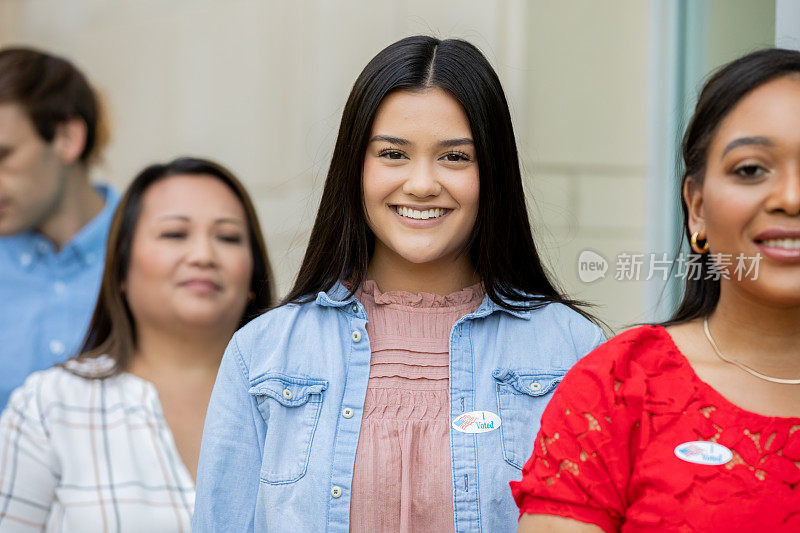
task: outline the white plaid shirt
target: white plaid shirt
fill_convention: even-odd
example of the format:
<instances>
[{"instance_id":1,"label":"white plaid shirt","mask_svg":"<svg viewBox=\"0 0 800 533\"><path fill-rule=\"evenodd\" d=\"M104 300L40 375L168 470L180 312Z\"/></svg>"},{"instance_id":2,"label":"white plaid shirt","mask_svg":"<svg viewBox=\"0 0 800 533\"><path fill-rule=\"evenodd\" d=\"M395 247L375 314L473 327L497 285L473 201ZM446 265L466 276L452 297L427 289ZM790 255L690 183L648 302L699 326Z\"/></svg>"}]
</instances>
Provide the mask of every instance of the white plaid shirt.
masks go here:
<instances>
[{"instance_id":1,"label":"white plaid shirt","mask_svg":"<svg viewBox=\"0 0 800 533\"><path fill-rule=\"evenodd\" d=\"M58 366L32 375L13 394L0 419L0 532L42 531L55 532L190 532L195 493L193 480L178 453L171 432L164 419L156 390L151 383L127 373L104 379L87 379ZM89 362L69 362L70 368L86 376L112 363L108 357Z\"/></svg>"}]
</instances>

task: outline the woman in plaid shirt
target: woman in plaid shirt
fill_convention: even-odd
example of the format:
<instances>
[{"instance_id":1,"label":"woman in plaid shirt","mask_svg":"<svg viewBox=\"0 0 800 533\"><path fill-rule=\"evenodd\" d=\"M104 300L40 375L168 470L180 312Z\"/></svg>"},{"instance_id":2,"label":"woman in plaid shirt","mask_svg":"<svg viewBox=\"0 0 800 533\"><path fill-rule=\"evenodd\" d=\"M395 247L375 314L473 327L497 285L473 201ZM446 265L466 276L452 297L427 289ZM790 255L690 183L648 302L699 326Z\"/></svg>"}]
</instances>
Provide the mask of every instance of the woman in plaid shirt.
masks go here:
<instances>
[{"instance_id":1,"label":"woman in plaid shirt","mask_svg":"<svg viewBox=\"0 0 800 533\"><path fill-rule=\"evenodd\" d=\"M15 391L0 420L0 531L190 531L194 499L194 481L206 408L224 348L235 330L272 301L270 266L254 208L243 186L229 171L209 161L186 158L147 168L136 177L116 210L109 236L106 265L97 306L81 354L66 363L31 375L23 386Z\"/></svg>"}]
</instances>

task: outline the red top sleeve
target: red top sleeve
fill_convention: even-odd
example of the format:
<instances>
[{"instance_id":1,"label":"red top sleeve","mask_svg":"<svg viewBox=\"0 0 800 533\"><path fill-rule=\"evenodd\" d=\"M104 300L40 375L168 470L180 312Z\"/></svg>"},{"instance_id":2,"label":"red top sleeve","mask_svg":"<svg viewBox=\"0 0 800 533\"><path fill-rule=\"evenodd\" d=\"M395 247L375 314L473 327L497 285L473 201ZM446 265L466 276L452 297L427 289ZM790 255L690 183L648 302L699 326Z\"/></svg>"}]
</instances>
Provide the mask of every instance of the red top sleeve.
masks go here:
<instances>
[{"instance_id":1,"label":"red top sleeve","mask_svg":"<svg viewBox=\"0 0 800 533\"><path fill-rule=\"evenodd\" d=\"M631 471L634 451L640 440L639 423L646 386L645 373L630 357L631 351L643 349L647 339L627 331L600 346L580 361L568 372L545 411L532 455L522 470L523 480L510 483L513 495L521 513L557 515L597 525L607 532L618 531L623 521L628 502L626 491Z\"/></svg>"}]
</instances>

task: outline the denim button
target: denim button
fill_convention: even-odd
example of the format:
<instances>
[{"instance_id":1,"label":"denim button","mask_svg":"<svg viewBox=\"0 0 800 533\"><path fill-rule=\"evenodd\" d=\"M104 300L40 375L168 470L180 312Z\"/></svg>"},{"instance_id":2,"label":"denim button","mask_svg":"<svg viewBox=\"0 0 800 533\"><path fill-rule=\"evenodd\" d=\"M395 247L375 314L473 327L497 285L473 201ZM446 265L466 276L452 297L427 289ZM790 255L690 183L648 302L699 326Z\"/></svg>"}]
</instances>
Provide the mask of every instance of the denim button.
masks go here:
<instances>
[{"instance_id":1,"label":"denim button","mask_svg":"<svg viewBox=\"0 0 800 533\"><path fill-rule=\"evenodd\" d=\"M541 385L540 383L535 381L531 383L530 387L532 391L537 392L541 389Z\"/></svg>"},{"instance_id":2,"label":"denim button","mask_svg":"<svg viewBox=\"0 0 800 533\"><path fill-rule=\"evenodd\" d=\"M284 389L282 393L284 398L288 400L290 400L292 397L293 396L291 391L287 388L288 389Z\"/></svg>"},{"instance_id":3,"label":"denim button","mask_svg":"<svg viewBox=\"0 0 800 533\"><path fill-rule=\"evenodd\" d=\"M341 488L338 486L333 486L331 490L331 494L334 498L338 498L341 496L342 492Z\"/></svg>"},{"instance_id":4,"label":"denim button","mask_svg":"<svg viewBox=\"0 0 800 533\"><path fill-rule=\"evenodd\" d=\"M353 331L352 336L353 341L357 343L360 342L361 338L361 333L358 331Z\"/></svg>"},{"instance_id":5,"label":"denim button","mask_svg":"<svg viewBox=\"0 0 800 533\"><path fill-rule=\"evenodd\" d=\"M342 414L343 417L348 419L353 417L354 411L354 410L350 408L344 408Z\"/></svg>"},{"instance_id":6,"label":"denim button","mask_svg":"<svg viewBox=\"0 0 800 533\"><path fill-rule=\"evenodd\" d=\"M358 313L359 309L358 304L353 303L352 309L353 313Z\"/></svg>"}]
</instances>

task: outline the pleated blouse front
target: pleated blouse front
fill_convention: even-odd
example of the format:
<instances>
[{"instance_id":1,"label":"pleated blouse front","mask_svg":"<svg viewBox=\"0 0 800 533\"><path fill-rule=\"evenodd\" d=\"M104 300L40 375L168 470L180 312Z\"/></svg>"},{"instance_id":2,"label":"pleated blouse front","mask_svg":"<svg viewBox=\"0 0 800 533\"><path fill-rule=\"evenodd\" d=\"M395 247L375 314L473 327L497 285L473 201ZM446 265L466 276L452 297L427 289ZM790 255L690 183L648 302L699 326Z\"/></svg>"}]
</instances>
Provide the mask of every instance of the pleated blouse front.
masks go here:
<instances>
[{"instance_id":1,"label":"pleated blouse front","mask_svg":"<svg viewBox=\"0 0 800 533\"><path fill-rule=\"evenodd\" d=\"M414 294L402 291L381 292L374 280L368 280L360 286L355 296L362 302L369 320L366 326L371 345L371 365L354 468L349 529L354 532L407 531L454 531L449 424L449 338L452 327L458 319L478 308L484 296L482 286L477 284L446 296L424 293Z\"/></svg>"}]
</instances>

